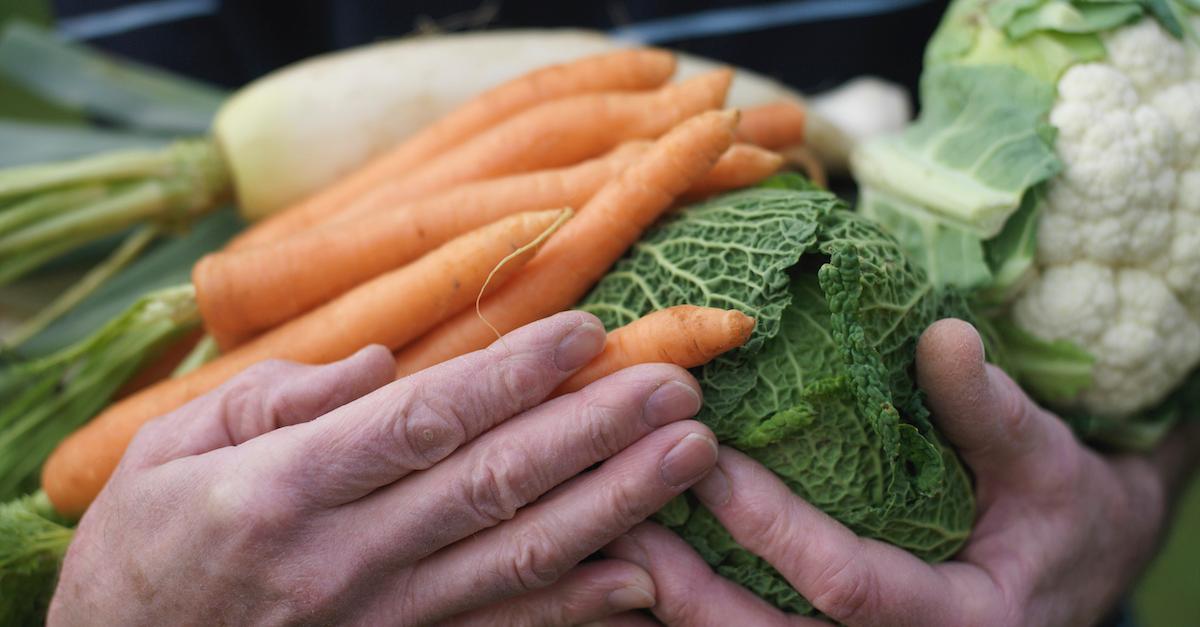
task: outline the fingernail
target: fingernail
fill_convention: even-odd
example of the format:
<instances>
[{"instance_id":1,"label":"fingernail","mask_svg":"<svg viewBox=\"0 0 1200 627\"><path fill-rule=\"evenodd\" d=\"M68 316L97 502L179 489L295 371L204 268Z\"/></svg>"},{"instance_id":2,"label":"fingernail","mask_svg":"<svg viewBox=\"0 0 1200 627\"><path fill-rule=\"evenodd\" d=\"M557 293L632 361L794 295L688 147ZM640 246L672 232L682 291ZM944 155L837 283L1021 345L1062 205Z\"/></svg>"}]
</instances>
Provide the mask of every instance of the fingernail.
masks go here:
<instances>
[{"instance_id":1,"label":"fingernail","mask_svg":"<svg viewBox=\"0 0 1200 627\"><path fill-rule=\"evenodd\" d=\"M650 592L636 585L631 585L614 590L607 595L607 602L611 609L618 611L652 607L655 603L655 598Z\"/></svg>"},{"instance_id":2,"label":"fingernail","mask_svg":"<svg viewBox=\"0 0 1200 627\"><path fill-rule=\"evenodd\" d=\"M671 487L683 487L694 481L710 470L716 462L718 451L716 443L710 438L703 435L692 433L684 437L667 453L662 462L660 470L661 477Z\"/></svg>"},{"instance_id":3,"label":"fingernail","mask_svg":"<svg viewBox=\"0 0 1200 627\"><path fill-rule=\"evenodd\" d=\"M657 388L645 401L643 412L644 419L649 426L658 427L668 423L694 416L700 408L700 398L693 388L679 381L668 381Z\"/></svg>"},{"instance_id":4,"label":"fingernail","mask_svg":"<svg viewBox=\"0 0 1200 627\"><path fill-rule=\"evenodd\" d=\"M562 371L572 371L586 364L602 350L605 342L606 336L603 328L593 322L588 321L581 324L566 335L560 342L556 350L555 357L556 366Z\"/></svg>"},{"instance_id":5,"label":"fingernail","mask_svg":"<svg viewBox=\"0 0 1200 627\"><path fill-rule=\"evenodd\" d=\"M710 508L722 506L728 503L731 497L731 490L728 478L718 464L710 472L694 485L691 489L701 502Z\"/></svg>"}]
</instances>

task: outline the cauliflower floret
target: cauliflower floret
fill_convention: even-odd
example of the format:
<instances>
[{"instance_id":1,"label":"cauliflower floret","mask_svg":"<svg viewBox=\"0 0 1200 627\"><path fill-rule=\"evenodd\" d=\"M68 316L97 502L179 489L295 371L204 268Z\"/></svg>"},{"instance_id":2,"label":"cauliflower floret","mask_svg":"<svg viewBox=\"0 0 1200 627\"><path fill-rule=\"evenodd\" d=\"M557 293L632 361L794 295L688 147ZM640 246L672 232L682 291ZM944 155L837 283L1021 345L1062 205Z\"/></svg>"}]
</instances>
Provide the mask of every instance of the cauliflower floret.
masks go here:
<instances>
[{"instance_id":1,"label":"cauliflower floret","mask_svg":"<svg viewBox=\"0 0 1200 627\"><path fill-rule=\"evenodd\" d=\"M1200 154L1200 80L1188 80L1170 86L1154 94L1151 103L1154 109L1166 116L1175 134L1175 167L1179 169L1194 168L1197 155Z\"/></svg>"},{"instance_id":2,"label":"cauliflower floret","mask_svg":"<svg viewBox=\"0 0 1200 627\"><path fill-rule=\"evenodd\" d=\"M1041 271L1014 303L1013 315L1020 326L1047 340L1069 340L1095 356L1094 383L1076 402L1092 414L1108 417L1128 416L1157 404L1200 362L1200 49L1172 37L1154 19L1146 19L1104 37L1109 56L1106 62L1079 64L1065 72L1058 85L1058 98L1049 120L1059 131L1055 147L1064 165L1063 173L1049 183L1039 222L1037 260Z\"/></svg>"},{"instance_id":3,"label":"cauliflower floret","mask_svg":"<svg viewBox=\"0 0 1200 627\"><path fill-rule=\"evenodd\" d=\"M1018 324L1046 340L1068 340L1095 356L1093 385L1081 394L1076 403L1101 417L1120 417L1134 413L1158 402L1170 392L1200 358L1200 323L1178 300L1159 275L1135 268L1116 270L1088 261L1050 267L1026 289L1014 306L1014 316Z\"/></svg>"},{"instance_id":4,"label":"cauliflower floret","mask_svg":"<svg viewBox=\"0 0 1200 627\"><path fill-rule=\"evenodd\" d=\"M1105 37L1105 43L1112 65L1129 77L1143 94L1153 92L1188 75L1193 63L1190 52L1184 43L1167 32L1156 19L1142 19L1134 24L1114 31Z\"/></svg>"},{"instance_id":5,"label":"cauliflower floret","mask_svg":"<svg viewBox=\"0 0 1200 627\"><path fill-rule=\"evenodd\" d=\"M1046 263L1060 263L1087 257L1113 264L1146 263L1159 254L1172 229L1171 206L1175 200L1177 183L1173 166L1177 137L1170 118L1153 107L1143 104L1130 78L1115 68L1102 62L1077 65L1066 72L1059 84L1059 99L1050 115L1050 121L1059 131L1056 147L1065 167L1060 177L1049 186L1039 236L1039 254Z\"/></svg>"}]
</instances>

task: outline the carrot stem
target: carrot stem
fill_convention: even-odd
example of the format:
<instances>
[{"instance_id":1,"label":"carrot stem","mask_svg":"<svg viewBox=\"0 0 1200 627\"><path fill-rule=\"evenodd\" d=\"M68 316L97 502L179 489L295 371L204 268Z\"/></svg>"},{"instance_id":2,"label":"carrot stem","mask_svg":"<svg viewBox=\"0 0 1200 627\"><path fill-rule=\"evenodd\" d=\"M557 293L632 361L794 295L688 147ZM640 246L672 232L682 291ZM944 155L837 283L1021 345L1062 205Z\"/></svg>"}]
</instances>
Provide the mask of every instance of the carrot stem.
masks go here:
<instances>
[{"instance_id":1,"label":"carrot stem","mask_svg":"<svg viewBox=\"0 0 1200 627\"><path fill-rule=\"evenodd\" d=\"M66 162L14 167L0 171L0 198L10 198L70 185L159 176L165 173L173 160L170 148L159 150L132 150L109 153Z\"/></svg>"},{"instance_id":2,"label":"carrot stem","mask_svg":"<svg viewBox=\"0 0 1200 627\"><path fill-rule=\"evenodd\" d=\"M100 185L90 185L51 192L18 202L7 208L0 209L0 236L9 233L25 225L45 217L60 213L76 206L101 200L108 192L107 187Z\"/></svg>"},{"instance_id":3,"label":"carrot stem","mask_svg":"<svg viewBox=\"0 0 1200 627\"><path fill-rule=\"evenodd\" d=\"M92 293L139 255L160 233L158 227L144 226L133 232L122 243L106 260L93 268L79 280L33 317L25 321L8 335L3 343L10 347L17 347L36 335Z\"/></svg>"}]
</instances>

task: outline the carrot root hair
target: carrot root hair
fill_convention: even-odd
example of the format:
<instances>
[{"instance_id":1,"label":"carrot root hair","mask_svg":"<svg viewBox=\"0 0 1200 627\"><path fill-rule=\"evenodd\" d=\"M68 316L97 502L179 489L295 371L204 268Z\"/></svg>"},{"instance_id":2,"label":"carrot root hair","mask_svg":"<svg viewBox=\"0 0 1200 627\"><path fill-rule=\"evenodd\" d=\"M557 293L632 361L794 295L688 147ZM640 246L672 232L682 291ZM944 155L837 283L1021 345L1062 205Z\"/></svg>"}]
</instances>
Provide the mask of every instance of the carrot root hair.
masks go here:
<instances>
[{"instance_id":1,"label":"carrot root hair","mask_svg":"<svg viewBox=\"0 0 1200 627\"><path fill-rule=\"evenodd\" d=\"M495 274L512 260L529 251L540 246L564 224L576 214L570 206L562 209L557 219L532 241L517 249L499 261L488 275L481 287L475 302L475 310L477 316L495 335L508 351L508 347L504 340L504 336L486 317L482 312L481 303L484 295Z\"/></svg>"}]
</instances>

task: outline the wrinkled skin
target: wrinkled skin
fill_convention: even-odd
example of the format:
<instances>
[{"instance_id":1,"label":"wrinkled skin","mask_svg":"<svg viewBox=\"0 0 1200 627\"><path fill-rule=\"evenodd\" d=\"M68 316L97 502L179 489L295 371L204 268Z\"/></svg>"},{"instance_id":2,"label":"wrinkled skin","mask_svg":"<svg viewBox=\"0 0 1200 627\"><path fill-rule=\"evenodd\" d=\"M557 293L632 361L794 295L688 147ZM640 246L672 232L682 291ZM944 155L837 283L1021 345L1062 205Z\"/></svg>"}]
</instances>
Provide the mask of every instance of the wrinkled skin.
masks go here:
<instances>
[{"instance_id":1,"label":"wrinkled skin","mask_svg":"<svg viewBox=\"0 0 1200 627\"><path fill-rule=\"evenodd\" d=\"M618 560L579 562L632 527L711 470L717 457L716 441L706 427L689 419L700 408L699 386L684 370L651 364L621 371L573 394L543 402L553 389L601 350L606 335L597 318L570 311L520 329L488 348L395 382L391 353L372 346L339 363L318 367L277 362L257 365L216 391L148 424L139 432L111 480L83 518L67 556L48 619L51 625L86 624L471 624L556 625L588 621L654 603L654 583L640 567Z\"/></svg>"},{"instance_id":2,"label":"wrinkled skin","mask_svg":"<svg viewBox=\"0 0 1200 627\"><path fill-rule=\"evenodd\" d=\"M1081 445L1059 419L1034 404L1004 373L983 361L982 345L974 329L959 320L943 320L929 327L918 346L917 376L940 427L975 473L978 499L977 523L969 542L953 561L931 566L894 547L860 537L800 499L761 465L734 450L722 447L717 468L692 489L741 545L767 560L825 615L846 625L946 625L1056 626L1094 624L1110 610L1152 557L1168 517L1170 501L1193 470L1200 446L1200 430L1194 425L1183 427L1150 455L1103 456ZM645 522L606 548L604 555L641 565L654 579L658 595L652 614L665 625L825 625L817 619L784 614L737 585L718 577L686 543L660 526ZM646 615L626 614L604 622L613 625L658 624Z\"/></svg>"}]
</instances>

